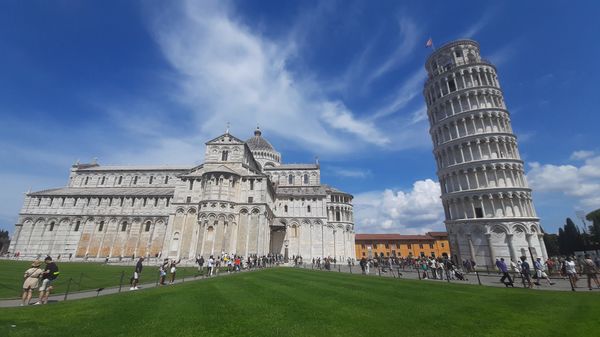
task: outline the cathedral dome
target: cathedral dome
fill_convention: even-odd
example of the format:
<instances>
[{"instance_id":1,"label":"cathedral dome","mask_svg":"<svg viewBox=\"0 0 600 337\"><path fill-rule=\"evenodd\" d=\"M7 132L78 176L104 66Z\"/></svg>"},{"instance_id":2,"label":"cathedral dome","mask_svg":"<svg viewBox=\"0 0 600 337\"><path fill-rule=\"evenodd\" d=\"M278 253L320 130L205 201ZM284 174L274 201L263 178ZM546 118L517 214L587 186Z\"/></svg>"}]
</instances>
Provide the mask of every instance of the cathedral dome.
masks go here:
<instances>
[{"instance_id":1,"label":"cathedral dome","mask_svg":"<svg viewBox=\"0 0 600 337\"><path fill-rule=\"evenodd\" d=\"M254 133L254 137L250 138L246 141L246 143L249 147L251 151L271 151L275 152L275 150L271 144L264 138L262 137L262 133L258 127L257 128Z\"/></svg>"},{"instance_id":2,"label":"cathedral dome","mask_svg":"<svg viewBox=\"0 0 600 337\"><path fill-rule=\"evenodd\" d=\"M262 167L271 166L277 166L281 163L281 158L280 153L276 151L273 147L266 139L262 137L262 133L258 126L254 132L254 137L249 138L246 142L251 151Z\"/></svg>"}]
</instances>

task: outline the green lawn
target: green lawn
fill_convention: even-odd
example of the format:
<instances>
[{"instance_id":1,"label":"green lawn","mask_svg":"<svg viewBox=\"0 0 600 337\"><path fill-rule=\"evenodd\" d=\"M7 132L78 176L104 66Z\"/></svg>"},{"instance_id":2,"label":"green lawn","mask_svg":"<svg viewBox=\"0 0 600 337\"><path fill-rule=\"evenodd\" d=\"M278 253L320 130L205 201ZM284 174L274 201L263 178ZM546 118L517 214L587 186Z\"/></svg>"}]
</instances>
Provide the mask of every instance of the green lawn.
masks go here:
<instances>
[{"instance_id":1,"label":"green lawn","mask_svg":"<svg viewBox=\"0 0 600 337\"><path fill-rule=\"evenodd\" d=\"M599 327L596 320L600 312L599 293L537 291L515 288L499 288L370 277L285 268L275 268L179 285L69 302L24 308L0 309L0 335L5 336L287 336L579 336L597 335Z\"/></svg>"},{"instance_id":2,"label":"green lawn","mask_svg":"<svg viewBox=\"0 0 600 337\"><path fill-rule=\"evenodd\" d=\"M54 285L55 290L54 293L64 293L66 289L69 278L73 279L70 290L71 291L95 289L102 287L118 286L121 278L121 273L125 271L124 284L128 284L134 270L134 266L122 266L106 265L98 263L64 263L58 262L60 274ZM21 296L24 272L30 267L31 261L25 261L0 260L0 298L17 298ZM141 280L143 283L148 282L155 282L158 276L158 267L144 263L144 267ZM197 274L197 268L178 268L177 273L177 277L187 277ZM35 292L33 297L37 296L37 292Z\"/></svg>"}]
</instances>

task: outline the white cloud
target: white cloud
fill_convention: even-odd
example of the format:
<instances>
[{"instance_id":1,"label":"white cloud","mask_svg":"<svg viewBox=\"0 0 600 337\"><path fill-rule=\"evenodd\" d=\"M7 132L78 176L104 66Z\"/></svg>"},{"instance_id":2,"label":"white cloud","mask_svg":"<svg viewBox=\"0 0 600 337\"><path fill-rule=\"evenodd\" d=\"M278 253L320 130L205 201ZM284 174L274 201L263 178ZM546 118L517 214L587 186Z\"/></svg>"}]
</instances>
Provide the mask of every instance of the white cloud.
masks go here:
<instances>
[{"instance_id":1,"label":"white cloud","mask_svg":"<svg viewBox=\"0 0 600 337\"><path fill-rule=\"evenodd\" d=\"M420 95L423 89L423 84L426 77L426 72L424 68L416 71L404 82L398 90L394 90L398 93L393 95L384 106L380 107L373 115L372 119L376 119L396 113L403 108L416 97Z\"/></svg>"},{"instance_id":2,"label":"white cloud","mask_svg":"<svg viewBox=\"0 0 600 337\"><path fill-rule=\"evenodd\" d=\"M398 20L399 32L399 42L395 42L397 47L370 75L367 79L366 84L367 85L395 68L403 62L405 62L407 58L413 51L417 44L418 38L420 37L420 33L419 29L412 19L404 16Z\"/></svg>"},{"instance_id":3,"label":"white cloud","mask_svg":"<svg viewBox=\"0 0 600 337\"><path fill-rule=\"evenodd\" d=\"M581 150L579 151L574 151L570 157L571 160L582 160L593 156L594 154L594 152L593 151Z\"/></svg>"},{"instance_id":4,"label":"white cloud","mask_svg":"<svg viewBox=\"0 0 600 337\"><path fill-rule=\"evenodd\" d=\"M573 198L578 201L580 207L592 210L600 207L600 156L586 158L582 166L568 165L541 164L536 162L530 163L530 170L527 176L528 181L534 191L542 195L547 194L560 193Z\"/></svg>"},{"instance_id":5,"label":"white cloud","mask_svg":"<svg viewBox=\"0 0 600 337\"><path fill-rule=\"evenodd\" d=\"M427 231L443 229L444 214L440 198L440 188L439 184L430 179L415 181L411 190L407 191L387 189L383 191L375 191L362 193L355 196L354 203L355 222L359 233L388 232L412 234L423 233Z\"/></svg>"},{"instance_id":6,"label":"white cloud","mask_svg":"<svg viewBox=\"0 0 600 337\"><path fill-rule=\"evenodd\" d=\"M478 20L470 26L463 32L456 37L460 38L472 38L478 34L486 25L488 25L497 11L497 8L489 8L485 10Z\"/></svg>"},{"instance_id":7,"label":"white cloud","mask_svg":"<svg viewBox=\"0 0 600 337\"><path fill-rule=\"evenodd\" d=\"M176 86L174 95L193 112L190 122L202 125L202 133L219 133L226 121L232 121L234 128L251 130L258 121L267 134L274 135L312 150L317 146L322 152L337 153L346 153L351 151L350 143L374 144L380 146L386 145L389 141L379 130L377 125L360 119L342 103L323 97L321 88L310 79L310 73L300 78L286 69L286 63L292 56L294 41L270 41L236 20L234 11L223 2L198 2L188 1L184 5L153 13L152 29L162 52L167 60L176 71Z\"/></svg>"},{"instance_id":8,"label":"white cloud","mask_svg":"<svg viewBox=\"0 0 600 337\"><path fill-rule=\"evenodd\" d=\"M327 165L327 169L330 174L350 178L365 178L371 176L372 172L369 170L354 168L342 167Z\"/></svg>"}]
</instances>

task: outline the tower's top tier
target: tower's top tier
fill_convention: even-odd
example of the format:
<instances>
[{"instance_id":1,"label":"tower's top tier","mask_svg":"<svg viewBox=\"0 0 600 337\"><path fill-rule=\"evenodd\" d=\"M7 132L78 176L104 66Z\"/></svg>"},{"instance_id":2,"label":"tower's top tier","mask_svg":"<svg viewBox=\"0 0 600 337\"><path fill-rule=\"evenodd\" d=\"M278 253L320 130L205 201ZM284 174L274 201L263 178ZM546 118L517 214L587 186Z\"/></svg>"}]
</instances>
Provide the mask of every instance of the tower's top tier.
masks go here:
<instances>
[{"instance_id":1,"label":"tower's top tier","mask_svg":"<svg viewBox=\"0 0 600 337\"><path fill-rule=\"evenodd\" d=\"M436 50L428 57L425 66L430 78L431 78L448 71L458 66L476 63L490 63L480 57L480 49L479 44L475 41L467 39L462 39L447 43Z\"/></svg>"}]
</instances>

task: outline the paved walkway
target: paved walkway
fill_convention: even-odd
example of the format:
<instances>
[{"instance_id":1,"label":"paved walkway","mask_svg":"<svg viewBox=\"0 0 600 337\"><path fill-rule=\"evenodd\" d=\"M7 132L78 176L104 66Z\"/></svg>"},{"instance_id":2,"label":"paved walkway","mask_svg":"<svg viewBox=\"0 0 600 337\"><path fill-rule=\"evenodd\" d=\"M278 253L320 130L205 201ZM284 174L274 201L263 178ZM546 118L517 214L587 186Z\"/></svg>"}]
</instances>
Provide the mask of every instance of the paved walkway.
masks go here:
<instances>
[{"instance_id":1,"label":"paved walkway","mask_svg":"<svg viewBox=\"0 0 600 337\"><path fill-rule=\"evenodd\" d=\"M496 273L483 271L477 273L473 272L465 275L466 280L450 280L450 283L476 285L483 285L503 288L507 286L500 282L501 275ZM396 267L391 271L382 272L372 267L368 276L375 277L379 277L398 278L398 272L400 272L400 279L406 279L421 280L425 282L449 283L447 280L435 279L430 278L426 279L422 279L418 273L413 269L398 270ZM547 284L546 280L542 281L539 286L534 285L533 290L572 291L569 280L561 277L554 277L550 279L555 284L551 286ZM361 270L359 266L348 267L348 265L332 265L330 271L320 270L324 272L339 272L357 274L361 274ZM589 292L587 285L587 278L582 276L577 283L578 287L574 290L582 292ZM511 273L514 283L514 287L524 287L520 276L515 277L514 273ZM309 269L320 271L317 267L310 264L305 264L296 268ZM594 291L600 291L600 289L595 288ZM431 273L428 274L431 278Z\"/></svg>"},{"instance_id":2,"label":"paved walkway","mask_svg":"<svg viewBox=\"0 0 600 337\"><path fill-rule=\"evenodd\" d=\"M128 282L120 288L119 286L103 288L99 291L97 290L74 292L67 293L68 295L62 294L50 295L48 303L54 303L61 302L67 300L75 300L107 295L123 292L130 292L130 286ZM238 274L240 272L234 273L221 272L211 277L198 276L192 277L189 276L184 278L176 279L174 284L178 284L198 281ZM9 299L7 300L0 300L0 308L13 307L19 307L21 303L21 299ZM155 281L151 283L145 283L138 285L139 291L152 288L161 287L166 287L169 285L161 286ZM35 291L31 301L32 305L37 301L37 291ZM250 270L241 270L242 273L257 271L262 269L252 269ZM144 277L144 274L142 274L142 281Z\"/></svg>"}]
</instances>

